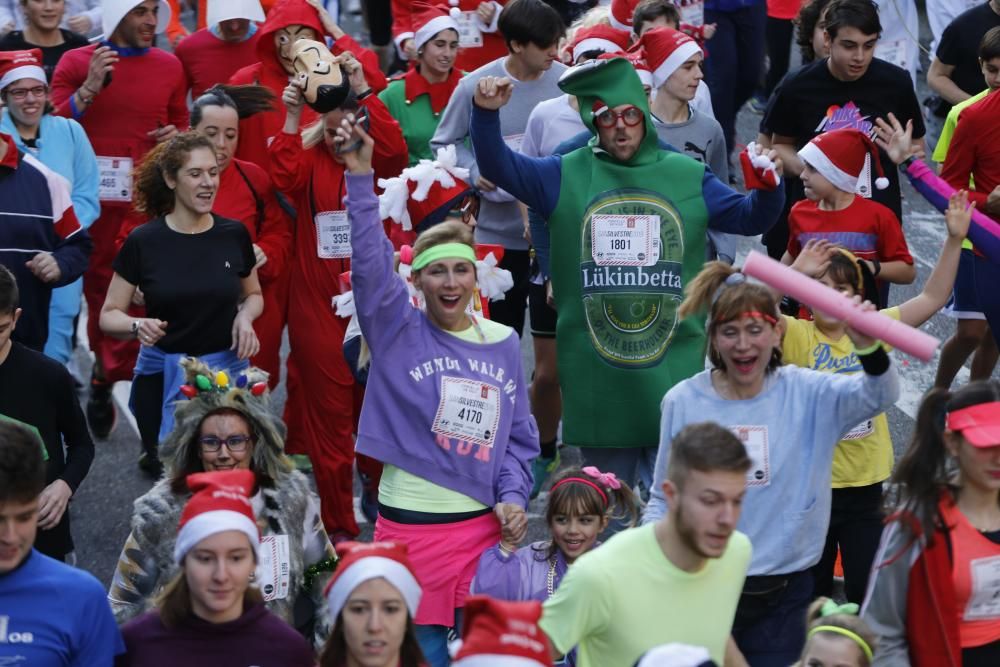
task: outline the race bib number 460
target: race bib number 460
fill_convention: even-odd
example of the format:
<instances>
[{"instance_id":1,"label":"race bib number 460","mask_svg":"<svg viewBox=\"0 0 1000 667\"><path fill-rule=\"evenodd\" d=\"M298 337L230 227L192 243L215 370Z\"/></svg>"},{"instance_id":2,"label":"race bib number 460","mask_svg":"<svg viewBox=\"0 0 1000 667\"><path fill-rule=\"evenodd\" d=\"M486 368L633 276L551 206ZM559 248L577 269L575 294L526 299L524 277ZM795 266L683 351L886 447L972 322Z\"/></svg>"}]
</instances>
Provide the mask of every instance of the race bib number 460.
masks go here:
<instances>
[{"instance_id":1,"label":"race bib number 460","mask_svg":"<svg viewBox=\"0 0 1000 667\"><path fill-rule=\"evenodd\" d=\"M660 232L660 218L656 215L619 215L597 214L592 216L591 250L594 261L599 266L652 266L658 258L657 242Z\"/></svg>"},{"instance_id":2,"label":"race bib number 460","mask_svg":"<svg viewBox=\"0 0 1000 667\"><path fill-rule=\"evenodd\" d=\"M441 435L489 447L493 447L500 416L500 387L482 381L444 376L441 381L441 397L432 428L432 431Z\"/></svg>"}]
</instances>

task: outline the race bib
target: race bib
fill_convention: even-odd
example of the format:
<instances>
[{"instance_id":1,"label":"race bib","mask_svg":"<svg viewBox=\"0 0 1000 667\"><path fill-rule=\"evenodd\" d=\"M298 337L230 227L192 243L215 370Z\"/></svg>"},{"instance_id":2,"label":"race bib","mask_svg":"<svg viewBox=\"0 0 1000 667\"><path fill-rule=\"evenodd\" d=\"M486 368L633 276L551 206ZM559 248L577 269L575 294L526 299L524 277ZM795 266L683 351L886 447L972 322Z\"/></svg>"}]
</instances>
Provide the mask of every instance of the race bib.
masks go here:
<instances>
[{"instance_id":1,"label":"race bib","mask_svg":"<svg viewBox=\"0 0 1000 667\"><path fill-rule=\"evenodd\" d=\"M317 236L317 256L322 259L346 259L351 257L351 232L346 210L320 212L315 217Z\"/></svg>"},{"instance_id":2,"label":"race bib","mask_svg":"<svg viewBox=\"0 0 1000 667\"><path fill-rule=\"evenodd\" d=\"M747 486L753 486L762 487L769 486L770 479L768 431L767 426L742 426L738 425L728 427L743 443L751 460L751 466L747 473Z\"/></svg>"},{"instance_id":3,"label":"race bib","mask_svg":"<svg viewBox=\"0 0 1000 667\"><path fill-rule=\"evenodd\" d=\"M970 565L972 585L972 593L965 609L964 619L968 621L987 620L1000 618L1000 556L972 559Z\"/></svg>"},{"instance_id":4,"label":"race bib","mask_svg":"<svg viewBox=\"0 0 1000 667\"><path fill-rule=\"evenodd\" d=\"M660 220L658 215L620 215L596 214L592 217L591 251L593 259L598 266L653 266L658 259L659 251Z\"/></svg>"},{"instance_id":5,"label":"race bib","mask_svg":"<svg viewBox=\"0 0 1000 667\"><path fill-rule=\"evenodd\" d=\"M493 446L500 415L500 388L494 385L476 380L444 376L441 382L441 397L432 427L432 431L441 435L489 447Z\"/></svg>"},{"instance_id":6,"label":"race bib","mask_svg":"<svg viewBox=\"0 0 1000 667\"><path fill-rule=\"evenodd\" d=\"M132 198L132 174L133 162L131 158L119 157L110 157L96 156L99 174L99 187L98 196L100 201L131 202Z\"/></svg>"},{"instance_id":7,"label":"race bib","mask_svg":"<svg viewBox=\"0 0 1000 667\"><path fill-rule=\"evenodd\" d=\"M283 599L288 596L290 587L290 573L289 540L287 535L268 535L261 538L259 550L259 560L256 572L256 582L266 602L278 599Z\"/></svg>"},{"instance_id":8,"label":"race bib","mask_svg":"<svg viewBox=\"0 0 1000 667\"><path fill-rule=\"evenodd\" d=\"M874 432L874 419L868 419L852 428L847 434L843 436L842 440L855 440L863 438L873 434Z\"/></svg>"},{"instance_id":9,"label":"race bib","mask_svg":"<svg viewBox=\"0 0 1000 667\"><path fill-rule=\"evenodd\" d=\"M478 21L477 13L473 11L462 12L456 20L459 28L459 44L460 48L474 48L483 46L483 36Z\"/></svg>"},{"instance_id":10,"label":"race bib","mask_svg":"<svg viewBox=\"0 0 1000 667\"><path fill-rule=\"evenodd\" d=\"M507 135L503 137L505 143L513 152L521 152L521 148L525 134L521 134Z\"/></svg>"},{"instance_id":11,"label":"race bib","mask_svg":"<svg viewBox=\"0 0 1000 667\"><path fill-rule=\"evenodd\" d=\"M700 0L692 0L687 2L683 1L677 5L680 13L680 23L687 24L696 27L701 27L704 23L704 3Z\"/></svg>"}]
</instances>

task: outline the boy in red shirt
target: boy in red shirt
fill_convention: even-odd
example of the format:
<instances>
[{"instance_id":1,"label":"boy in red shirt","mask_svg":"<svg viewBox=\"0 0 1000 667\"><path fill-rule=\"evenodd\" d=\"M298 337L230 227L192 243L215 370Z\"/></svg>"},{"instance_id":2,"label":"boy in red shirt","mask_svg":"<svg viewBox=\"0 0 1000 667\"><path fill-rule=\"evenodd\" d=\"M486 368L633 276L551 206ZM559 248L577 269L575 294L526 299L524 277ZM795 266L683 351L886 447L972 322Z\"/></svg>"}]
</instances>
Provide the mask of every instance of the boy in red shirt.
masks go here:
<instances>
[{"instance_id":1,"label":"boy in red shirt","mask_svg":"<svg viewBox=\"0 0 1000 667\"><path fill-rule=\"evenodd\" d=\"M868 136L852 128L826 132L814 138L797 153L805 165L800 175L807 199L795 203L789 214L789 242L782 262L790 265L810 239L823 239L838 244L866 262L880 283L880 307L887 307L888 283L909 284L915 279L916 271L898 219L891 209L866 197L871 194L870 173L873 164L878 175L874 186L883 190L888 183L882 172L877 150Z\"/></svg>"}]
</instances>

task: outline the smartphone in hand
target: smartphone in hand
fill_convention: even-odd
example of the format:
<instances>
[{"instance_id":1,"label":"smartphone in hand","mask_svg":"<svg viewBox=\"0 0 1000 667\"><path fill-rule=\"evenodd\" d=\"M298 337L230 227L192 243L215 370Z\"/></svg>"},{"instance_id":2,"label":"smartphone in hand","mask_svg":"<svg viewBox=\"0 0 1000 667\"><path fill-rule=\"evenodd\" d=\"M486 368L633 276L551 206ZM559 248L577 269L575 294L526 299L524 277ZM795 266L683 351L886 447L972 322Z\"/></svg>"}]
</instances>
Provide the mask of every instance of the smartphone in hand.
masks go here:
<instances>
[{"instance_id":1,"label":"smartphone in hand","mask_svg":"<svg viewBox=\"0 0 1000 667\"><path fill-rule=\"evenodd\" d=\"M367 132L370 127L370 119L366 107L361 107L354 113L355 119L353 125L359 125ZM355 132L352 132L353 141L346 145L342 145L336 149L336 153L341 154L355 151L361 146L362 140L357 136Z\"/></svg>"}]
</instances>

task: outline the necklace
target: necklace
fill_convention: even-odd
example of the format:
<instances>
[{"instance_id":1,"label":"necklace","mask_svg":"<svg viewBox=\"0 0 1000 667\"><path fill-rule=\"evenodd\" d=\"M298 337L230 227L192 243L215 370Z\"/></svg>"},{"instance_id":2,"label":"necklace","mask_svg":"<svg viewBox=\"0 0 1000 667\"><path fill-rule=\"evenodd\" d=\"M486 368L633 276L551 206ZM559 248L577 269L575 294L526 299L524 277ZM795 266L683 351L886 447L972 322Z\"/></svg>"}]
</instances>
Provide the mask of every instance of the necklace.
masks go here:
<instances>
[{"instance_id":1,"label":"necklace","mask_svg":"<svg viewBox=\"0 0 1000 667\"><path fill-rule=\"evenodd\" d=\"M549 566L546 581L547 597L551 598L554 592L554 585L557 561L554 555L548 559Z\"/></svg>"}]
</instances>

